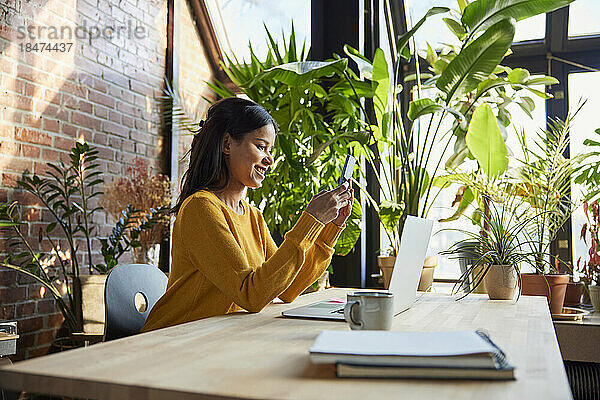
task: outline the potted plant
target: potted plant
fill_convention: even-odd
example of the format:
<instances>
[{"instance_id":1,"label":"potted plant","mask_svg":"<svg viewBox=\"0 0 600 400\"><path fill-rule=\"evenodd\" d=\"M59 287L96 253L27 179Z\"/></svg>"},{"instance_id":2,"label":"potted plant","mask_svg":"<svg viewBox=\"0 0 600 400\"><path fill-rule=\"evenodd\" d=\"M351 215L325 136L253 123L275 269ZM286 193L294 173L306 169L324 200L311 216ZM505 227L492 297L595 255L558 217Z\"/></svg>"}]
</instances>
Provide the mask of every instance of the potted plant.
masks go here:
<instances>
[{"instance_id":1,"label":"potted plant","mask_svg":"<svg viewBox=\"0 0 600 400\"><path fill-rule=\"evenodd\" d=\"M597 199L588 205L587 200L584 204L584 211L588 222L583 225L581 232L581 239L589 246L588 255L588 259L584 261L581 266L581 258L578 259L577 264L579 276L591 301L595 311L600 311L600 241L598 236L600 229L600 206Z\"/></svg>"},{"instance_id":2,"label":"potted plant","mask_svg":"<svg viewBox=\"0 0 600 400\"><path fill-rule=\"evenodd\" d=\"M510 119L504 105L516 99L522 100L523 106L529 109L532 101L519 95L507 95L505 88L510 87L527 90L543 97L547 95L532 88L532 85L557 83L555 79L543 76L531 77L525 69L512 69L499 65L511 46L514 36L514 19L523 19L561 7L569 1L546 2L533 6L517 1L507 1L502 7L494 2L478 0L468 4L460 1L460 19L444 18L445 22L461 43L461 46L448 46L439 53L428 47L427 54L431 74L421 74L417 50L411 52L408 45L410 39L430 16L442 13L449 13L450 9L443 7L433 7L405 35L390 37L391 56L388 62L381 48L376 51L372 63L349 46L344 47L346 54L356 62L363 75L372 82L374 118L365 110L370 141L360 145L361 152L371 167L379 186L373 190L379 190L383 198L382 202L376 203L361 186L361 191L377 213L391 244L392 256L398 248L406 215L426 217L436 195L432 189L439 183L442 159L434 154L433 148L448 149L453 140L455 152L444 165L457 166L471 153L465 142L466 131L475 109L487 104L498 105L494 108L497 118ZM410 102L408 110L403 110L398 97L402 84L413 79L415 83L410 92L414 99ZM416 75L405 76L401 67L414 56ZM454 124L449 135L442 123L448 118ZM405 127L405 116L413 122Z\"/></svg>"},{"instance_id":3,"label":"potted plant","mask_svg":"<svg viewBox=\"0 0 600 400\"><path fill-rule=\"evenodd\" d=\"M87 280L80 272L80 260L86 261L90 271L105 274L117 263L118 258L131 249L139 246L139 236L141 232L154 226L167 210L166 209L152 210L149 214L141 216L138 210L127 207L108 238L99 238L104 263L93 264L91 256L92 242L96 237L92 216L102 208L92 206L92 199L102 193L95 188L103 182L95 162L98 152L86 143L76 142L70 153L69 162L48 163L48 177L25 173L18 183L22 189L37 197L54 220L38 232L39 248L45 247L45 242L50 247L49 251L40 250L21 232L20 208L18 202L0 203L0 225L3 229L9 255L0 263L1 267L12 269L36 280L53 296L64 318L68 333L82 332L86 320L98 320L98 315L94 318L86 318L83 308ZM103 280L99 284L92 279L91 285L97 292L91 296L100 300L101 306L93 305L92 309L103 307ZM82 238L86 241L85 251L80 251L76 241ZM67 248L61 248L61 240L67 243ZM61 233L53 232L59 228Z\"/></svg>"},{"instance_id":4,"label":"potted plant","mask_svg":"<svg viewBox=\"0 0 600 400\"><path fill-rule=\"evenodd\" d=\"M522 293L528 295L542 295L548 298L552 315L561 313L567 284L570 276L560 272L560 260L557 256L550 254L550 245L560 229L577 207L577 200L573 200L569 195L571 178L583 164L588 154L582 154L565 159L564 154L569 142L569 132L572 119L577 112L572 116L568 116L564 122L557 119L549 121L548 128L539 132L532 144L527 142L524 132L520 132L519 138L524 155L516 172L516 176L519 181L519 194L529 205L529 213L540 214L539 218L532 219L527 234L531 253L536 254L533 264L535 273L521 273Z\"/></svg>"},{"instance_id":5,"label":"potted plant","mask_svg":"<svg viewBox=\"0 0 600 400\"><path fill-rule=\"evenodd\" d=\"M516 184L506 173L491 180L480 172L473 180L470 175L464 175L463 182L478 190L487 205L486 212L478 208L472 216L462 214L480 229L474 232L460 229L449 229L461 232L466 238L453 244L449 249L441 253L459 259L468 258L470 262L453 289L453 295L462 292L461 299L471 293L483 283L490 300L510 300L520 293L520 282L519 277L521 264L530 260L532 256L525 233L532 219L539 218L539 215L527 215L527 205L516 193Z\"/></svg>"}]
</instances>

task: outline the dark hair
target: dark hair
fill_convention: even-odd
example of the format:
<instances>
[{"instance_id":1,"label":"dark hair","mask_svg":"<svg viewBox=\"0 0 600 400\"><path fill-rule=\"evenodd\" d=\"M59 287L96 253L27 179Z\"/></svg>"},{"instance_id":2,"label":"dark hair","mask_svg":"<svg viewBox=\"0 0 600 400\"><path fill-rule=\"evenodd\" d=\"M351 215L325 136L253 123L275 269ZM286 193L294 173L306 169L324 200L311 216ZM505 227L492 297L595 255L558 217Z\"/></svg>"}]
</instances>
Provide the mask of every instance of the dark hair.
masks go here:
<instances>
[{"instance_id":1,"label":"dark hair","mask_svg":"<svg viewBox=\"0 0 600 400\"><path fill-rule=\"evenodd\" d=\"M171 209L171 213L176 214L186 198L203 189L214 191L222 189L228 185L229 175L223 151L224 136L227 132L236 142L241 142L248 133L270 124L278 131L278 125L268 112L261 106L252 101L235 97L229 97L215 103L209 108L206 120L200 124L200 128L195 134L190 151L190 161L189 166L183 177L180 194L176 205Z\"/></svg>"}]
</instances>

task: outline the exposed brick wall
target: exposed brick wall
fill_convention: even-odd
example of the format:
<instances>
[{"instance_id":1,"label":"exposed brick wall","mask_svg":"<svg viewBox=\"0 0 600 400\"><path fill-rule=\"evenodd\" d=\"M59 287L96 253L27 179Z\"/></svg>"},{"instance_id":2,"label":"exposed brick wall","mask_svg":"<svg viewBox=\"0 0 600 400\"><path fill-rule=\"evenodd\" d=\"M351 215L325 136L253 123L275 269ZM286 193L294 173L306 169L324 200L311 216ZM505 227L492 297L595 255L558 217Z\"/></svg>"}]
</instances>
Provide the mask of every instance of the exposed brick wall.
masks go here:
<instances>
[{"instance_id":1,"label":"exposed brick wall","mask_svg":"<svg viewBox=\"0 0 600 400\"><path fill-rule=\"evenodd\" d=\"M203 98L214 99L214 93L205 83L213 78L209 65L194 23L190 8L182 1L180 24L181 49L179 62L180 70L180 91L184 97L190 112L196 112L199 117L204 118L207 110L210 104ZM181 132L178 149L180 159L185 155L190 148L193 137L187 132ZM189 162L189 157L186 157L179 165L179 177L181 178ZM177 189L181 186L177 184Z\"/></svg>"},{"instance_id":2,"label":"exposed brick wall","mask_svg":"<svg viewBox=\"0 0 600 400\"><path fill-rule=\"evenodd\" d=\"M135 157L145 158L153 165L159 165L161 146L159 117L154 99L162 91L165 66L166 2L161 0L0 0L0 201L17 200L23 204L22 218L29 223L23 228L34 247L49 250L49 244L37 239L39 229L53 220L33 197L15 188L16 182L25 170L44 174L47 162L65 159L75 140L83 138L100 151L100 167L106 182L123 175L128 164ZM18 320L19 339L17 360L46 353L63 319L51 296L32 280L8 270L0 270L0 320ZM121 38L58 38L50 36L50 27L64 28L91 27L103 28L111 25L129 27L131 35L121 30ZM69 52L27 52L21 50L21 45L38 42L73 43ZM107 236L112 224L105 215L98 214L94 222L98 224L100 236ZM44 31L36 31L36 39L24 38L18 28L29 27L46 27ZM94 262L101 261L96 253Z\"/></svg>"}]
</instances>

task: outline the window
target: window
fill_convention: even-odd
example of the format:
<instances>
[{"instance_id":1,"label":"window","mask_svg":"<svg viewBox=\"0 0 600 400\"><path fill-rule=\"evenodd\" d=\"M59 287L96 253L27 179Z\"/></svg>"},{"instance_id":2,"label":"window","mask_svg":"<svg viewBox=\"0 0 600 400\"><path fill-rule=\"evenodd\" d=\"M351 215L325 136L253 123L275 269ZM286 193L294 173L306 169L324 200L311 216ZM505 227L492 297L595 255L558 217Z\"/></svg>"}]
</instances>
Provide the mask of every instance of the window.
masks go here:
<instances>
[{"instance_id":1,"label":"window","mask_svg":"<svg viewBox=\"0 0 600 400\"><path fill-rule=\"evenodd\" d=\"M448 14L438 14L428 18L415 35L414 38L418 49L426 49L426 43L429 43L432 48L440 48L442 43L447 44L459 44L458 40L452 32L448 28L440 30L440 26L445 26L442 19L451 16ZM407 25L409 29L419 21L431 7L443 7L456 8L457 4L455 0L405 0L405 8L407 21Z\"/></svg>"},{"instance_id":2,"label":"window","mask_svg":"<svg viewBox=\"0 0 600 400\"><path fill-rule=\"evenodd\" d=\"M600 97L594 91L590 91L589 88L600 87L600 72L586 72L582 73L573 73L569 75L569 107L572 112L577 108L580 101L587 99L587 102L573 121L571 132L570 150L572 155L579 154L589 150L583 144L584 140L593 136L595 129L600 128L600 121L597 116L597 113L600 108ZM587 259L587 246L580 238L580 234L583 224L587 222L581 206L572 216L573 262L576 266L578 258L582 258L581 262ZM580 195L582 187L573 184L572 189L572 193L575 200Z\"/></svg>"},{"instance_id":3,"label":"window","mask_svg":"<svg viewBox=\"0 0 600 400\"><path fill-rule=\"evenodd\" d=\"M530 40L539 40L544 39L545 35L546 25L546 14L541 14L536 16L523 20L516 22L516 30L514 40L514 42L518 42Z\"/></svg>"},{"instance_id":4,"label":"window","mask_svg":"<svg viewBox=\"0 0 600 400\"><path fill-rule=\"evenodd\" d=\"M263 23L264 23L275 40L280 40L283 31L287 40L291 31L291 26L293 21L296 37L296 42L300 47L305 40L307 49L310 45L310 15L311 11L310 2L303 0L207 0L212 20L216 26L222 50L230 57L234 55L239 60L249 60L250 56L248 44L251 43L254 51L259 60L263 60L268 52L267 42L268 38Z\"/></svg>"},{"instance_id":5,"label":"window","mask_svg":"<svg viewBox=\"0 0 600 400\"><path fill-rule=\"evenodd\" d=\"M570 4L569 9L569 16L568 33L570 37L596 34L600 34L600 26L598 19L600 16L600 2L597 0L578 0Z\"/></svg>"}]
</instances>

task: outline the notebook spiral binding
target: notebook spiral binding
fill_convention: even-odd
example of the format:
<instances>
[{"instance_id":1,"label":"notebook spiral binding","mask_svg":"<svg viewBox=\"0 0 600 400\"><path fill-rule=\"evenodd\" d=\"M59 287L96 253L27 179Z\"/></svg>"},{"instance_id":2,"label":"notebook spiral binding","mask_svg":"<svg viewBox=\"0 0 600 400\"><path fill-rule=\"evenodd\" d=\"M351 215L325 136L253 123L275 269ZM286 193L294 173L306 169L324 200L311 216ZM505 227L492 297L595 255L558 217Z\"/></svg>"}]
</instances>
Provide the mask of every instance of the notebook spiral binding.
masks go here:
<instances>
[{"instance_id":1,"label":"notebook spiral binding","mask_svg":"<svg viewBox=\"0 0 600 400\"><path fill-rule=\"evenodd\" d=\"M491 339L488 333L482 330L476 330L476 333L482 338L496 349L496 350L493 354L494 359L499 369L511 368L511 365L508 363L506 355Z\"/></svg>"}]
</instances>

